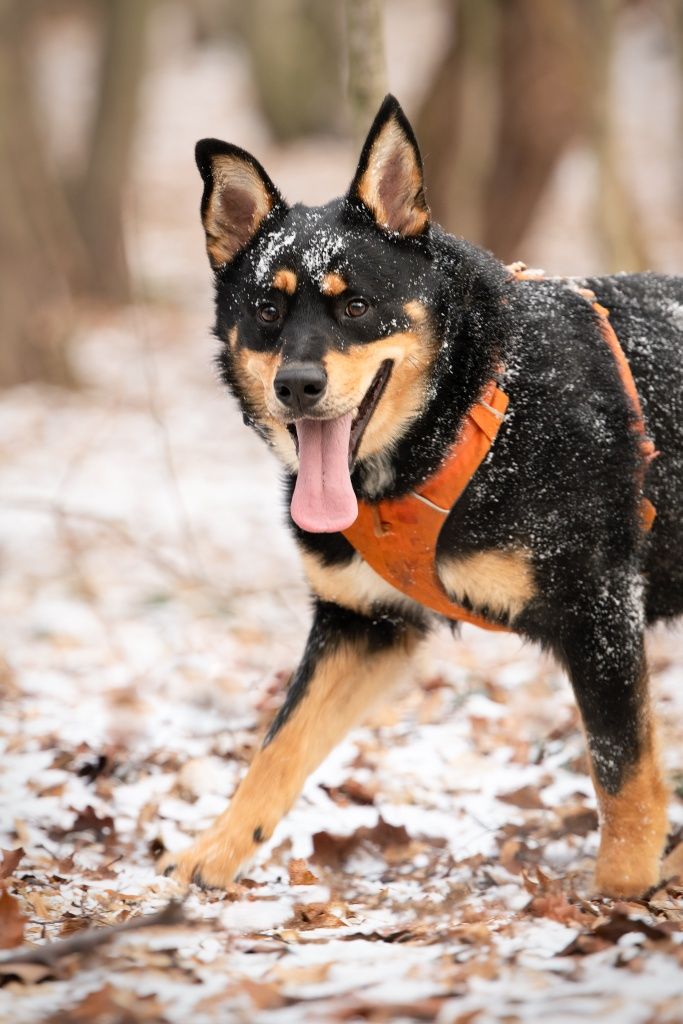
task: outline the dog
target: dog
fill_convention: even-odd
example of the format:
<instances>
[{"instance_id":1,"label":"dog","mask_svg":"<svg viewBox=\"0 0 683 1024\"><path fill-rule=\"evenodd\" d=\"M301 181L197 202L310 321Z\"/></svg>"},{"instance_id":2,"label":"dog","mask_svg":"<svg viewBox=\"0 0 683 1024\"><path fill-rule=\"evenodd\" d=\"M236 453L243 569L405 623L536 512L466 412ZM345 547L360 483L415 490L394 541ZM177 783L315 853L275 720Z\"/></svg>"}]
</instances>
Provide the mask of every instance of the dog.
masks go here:
<instances>
[{"instance_id":1,"label":"dog","mask_svg":"<svg viewBox=\"0 0 683 1024\"><path fill-rule=\"evenodd\" d=\"M581 713L600 812L601 836L595 875L597 891L612 897L636 897L657 885L667 832L667 790L658 758L644 643L646 625L683 613L683 278L647 273L566 282L507 267L490 254L431 223L416 136L398 102L388 95L373 122L347 195L320 207L288 206L257 159L235 146L211 138L197 143L196 159L204 184L201 212L215 289L220 375L241 406L244 418L283 460L290 520L314 601L313 622L301 663L290 681L286 699L230 806L188 851L166 855L160 869L187 883L222 888L233 880L296 800L307 776L375 701L388 693L419 642L442 617L510 630L552 652L568 673ZM442 508L444 476L460 476Z\"/></svg>"}]
</instances>

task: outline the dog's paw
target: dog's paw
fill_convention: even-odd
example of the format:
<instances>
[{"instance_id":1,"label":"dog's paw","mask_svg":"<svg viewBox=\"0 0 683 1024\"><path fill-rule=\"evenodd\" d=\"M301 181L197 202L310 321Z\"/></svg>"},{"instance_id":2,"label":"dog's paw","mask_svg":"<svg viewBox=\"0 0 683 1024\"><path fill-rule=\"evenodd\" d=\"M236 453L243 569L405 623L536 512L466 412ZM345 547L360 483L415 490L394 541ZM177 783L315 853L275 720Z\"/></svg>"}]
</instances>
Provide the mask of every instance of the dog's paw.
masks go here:
<instances>
[{"instance_id":1,"label":"dog's paw","mask_svg":"<svg viewBox=\"0 0 683 1024\"><path fill-rule=\"evenodd\" d=\"M229 839L223 834L207 832L199 840L186 850L176 853L166 853L157 863L157 869L159 873L172 878L186 886L194 884L204 889L225 889L236 879L240 871L253 854L256 846L253 842L237 844Z\"/></svg>"},{"instance_id":2,"label":"dog's paw","mask_svg":"<svg viewBox=\"0 0 683 1024\"><path fill-rule=\"evenodd\" d=\"M620 849L601 853L596 864L595 875L595 888L600 895L618 899L638 898L655 889L660 881L660 863L658 857L639 855L637 851Z\"/></svg>"}]
</instances>

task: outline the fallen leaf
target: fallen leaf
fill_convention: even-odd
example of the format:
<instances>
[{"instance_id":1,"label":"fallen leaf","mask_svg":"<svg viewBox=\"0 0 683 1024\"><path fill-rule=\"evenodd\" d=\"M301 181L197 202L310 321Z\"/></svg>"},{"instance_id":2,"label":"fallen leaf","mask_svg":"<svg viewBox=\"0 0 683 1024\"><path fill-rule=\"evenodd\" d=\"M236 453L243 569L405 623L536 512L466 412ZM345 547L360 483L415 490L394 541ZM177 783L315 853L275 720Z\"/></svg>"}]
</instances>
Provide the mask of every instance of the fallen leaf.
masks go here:
<instances>
[{"instance_id":1,"label":"fallen leaf","mask_svg":"<svg viewBox=\"0 0 683 1024\"><path fill-rule=\"evenodd\" d=\"M332 962L324 962L288 967L282 964L277 964L269 974L278 983L286 985L295 985L314 984L326 981L331 970L336 964Z\"/></svg>"},{"instance_id":2,"label":"fallen leaf","mask_svg":"<svg viewBox=\"0 0 683 1024\"><path fill-rule=\"evenodd\" d=\"M0 893L0 949L12 949L18 946L23 942L25 925L27 920L22 910L20 902L3 887Z\"/></svg>"},{"instance_id":3,"label":"fallen leaf","mask_svg":"<svg viewBox=\"0 0 683 1024\"><path fill-rule=\"evenodd\" d=\"M529 785L498 795L497 799L501 801L518 807L524 809L544 809L545 805L537 788L533 786Z\"/></svg>"},{"instance_id":4,"label":"fallen leaf","mask_svg":"<svg viewBox=\"0 0 683 1024\"><path fill-rule=\"evenodd\" d=\"M294 917L288 922L287 927L302 930L309 930L321 928L334 928L343 927L344 923L337 914L346 914L346 907L338 902L297 904L294 909Z\"/></svg>"},{"instance_id":5,"label":"fallen leaf","mask_svg":"<svg viewBox=\"0 0 683 1024\"><path fill-rule=\"evenodd\" d=\"M367 845L376 847L385 852L390 849L407 847L413 841L404 826L395 826L386 822L380 815L377 824L371 828L364 825L348 836L335 835L325 831L317 833L313 836L313 862L338 868L356 849ZM444 845L444 839L428 840L433 845Z\"/></svg>"},{"instance_id":6,"label":"fallen leaf","mask_svg":"<svg viewBox=\"0 0 683 1024\"><path fill-rule=\"evenodd\" d=\"M84 809L76 812L76 816L73 823L66 828L54 828L49 831L50 838L60 840L67 836L81 832L92 831L98 839L111 838L114 833L114 819L109 815L99 816L92 805L87 805Z\"/></svg>"},{"instance_id":7,"label":"fallen leaf","mask_svg":"<svg viewBox=\"0 0 683 1024\"><path fill-rule=\"evenodd\" d=\"M15 870L25 853L23 847L19 847L13 850L0 850L2 857L0 864L0 879L4 879L13 874Z\"/></svg>"},{"instance_id":8,"label":"fallen leaf","mask_svg":"<svg viewBox=\"0 0 683 1024\"><path fill-rule=\"evenodd\" d=\"M314 885L320 881L310 870L304 859L291 859L288 866L289 876L289 884L294 886L301 885Z\"/></svg>"},{"instance_id":9,"label":"fallen leaf","mask_svg":"<svg viewBox=\"0 0 683 1024\"><path fill-rule=\"evenodd\" d=\"M552 892L533 897L526 909L535 917L547 918L566 925L575 924L587 924L590 920L590 916L582 912L579 908L572 904L562 892Z\"/></svg>"},{"instance_id":10,"label":"fallen leaf","mask_svg":"<svg viewBox=\"0 0 683 1024\"><path fill-rule=\"evenodd\" d=\"M374 788L367 786L352 778L350 778L337 787L320 786L336 803L345 803L349 802L365 806L374 805L376 792Z\"/></svg>"},{"instance_id":11,"label":"fallen leaf","mask_svg":"<svg viewBox=\"0 0 683 1024\"><path fill-rule=\"evenodd\" d=\"M258 982L248 978L242 978L239 983L239 987L246 992L249 996L253 1005L258 1009L264 1010L271 1009L276 1009L285 1005L287 1000L278 990L276 986L270 983Z\"/></svg>"},{"instance_id":12,"label":"fallen leaf","mask_svg":"<svg viewBox=\"0 0 683 1024\"><path fill-rule=\"evenodd\" d=\"M585 807L583 808L572 808L566 811L560 811L560 815L564 829L573 834L583 837L598 829L598 815L596 809Z\"/></svg>"},{"instance_id":13,"label":"fallen leaf","mask_svg":"<svg viewBox=\"0 0 683 1024\"><path fill-rule=\"evenodd\" d=\"M596 925L593 929L593 934L615 944L623 935L631 933L639 933L654 941L662 941L670 936L671 930L666 924L653 925L638 918L633 918L622 912L617 905L612 912L608 920Z\"/></svg>"},{"instance_id":14,"label":"fallen leaf","mask_svg":"<svg viewBox=\"0 0 683 1024\"><path fill-rule=\"evenodd\" d=\"M43 921L50 920L51 916L50 911L45 901L45 897L39 891L30 891L25 894L25 898L32 908L37 917Z\"/></svg>"}]
</instances>

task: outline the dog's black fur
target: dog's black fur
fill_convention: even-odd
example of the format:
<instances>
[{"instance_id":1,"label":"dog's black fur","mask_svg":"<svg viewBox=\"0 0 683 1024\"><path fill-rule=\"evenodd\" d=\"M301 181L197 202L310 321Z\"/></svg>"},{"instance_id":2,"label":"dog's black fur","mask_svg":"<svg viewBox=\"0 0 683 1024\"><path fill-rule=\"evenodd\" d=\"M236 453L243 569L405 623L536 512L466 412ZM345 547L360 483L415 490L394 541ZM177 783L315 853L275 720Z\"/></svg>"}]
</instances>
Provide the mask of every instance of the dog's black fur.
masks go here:
<instances>
[{"instance_id":1,"label":"dog's black fur","mask_svg":"<svg viewBox=\"0 0 683 1024\"><path fill-rule=\"evenodd\" d=\"M663 794L656 767L642 768L654 755L647 694L643 633L645 624L683 613L683 279L653 274L622 275L581 281L607 309L638 386L648 432L660 454L647 470L644 492L658 509L652 532L643 533L639 512L642 461L632 407L590 301L559 280L518 281L495 257L427 222L407 235L385 228L358 186L379 136L391 123L417 169L417 183L409 197L419 226L425 209L420 159L413 133L396 101L388 97L374 122L349 194L321 208L287 207L262 169L248 154L212 140L198 144L198 163L205 181L204 216L218 185L212 162L217 154L246 161L263 183L270 208L251 238L225 261L214 258L221 375L241 404L246 420L270 440L272 431L236 368L236 352L245 348L287 361L321 362L332 348L339 353L410 328L406 305L416 301L426 310L437 345L422 409L381 454L357 460L351 480L358 497L370 502L402 495L434 473L449 450L465 414L493 376L509 397L509 409L491 452L448 517L439 541L439 554L462 559L482 551L526 551L534 581L534 595L516 612L469 603L470 608L552 651L568 671L584 721L604 818L629 815L617 801L643 769L651 775L629 799L662 804ZM409 633L425 633L436 617L405 601L379 601L362 611L318 595L306 654L266 742L272 743L308 694L321 658L343 645L362 647L368 657L401 644ZM307 533L289 520L300 548L333 571L358 556L341 533ZM629 865L607 865L600 885L628 894L648 884L652 872ZM332 270L350 282L349 292L333 297L320 295L319 276ZM297 291L291 297L270 287L272 273L283 266L296 274ZM354 320L344 314L349 294L372 297L368 314ZM255 313L263 302L276 305L276 322L260 323ZM285 479L286 498L291 498L297 470L290 460ZM210 244L216 230L206 226Z\"/></svg>"}]
</instances>

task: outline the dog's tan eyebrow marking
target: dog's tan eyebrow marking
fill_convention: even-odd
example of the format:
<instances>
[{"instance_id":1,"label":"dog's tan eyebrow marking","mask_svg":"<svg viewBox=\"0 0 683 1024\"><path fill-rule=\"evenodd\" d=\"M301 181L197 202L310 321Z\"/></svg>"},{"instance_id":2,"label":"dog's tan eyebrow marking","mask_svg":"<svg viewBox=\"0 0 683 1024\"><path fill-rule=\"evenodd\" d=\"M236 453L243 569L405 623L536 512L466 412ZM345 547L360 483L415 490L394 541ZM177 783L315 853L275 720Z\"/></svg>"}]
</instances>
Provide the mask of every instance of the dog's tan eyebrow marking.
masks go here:
<instances>
[{"instance_id":1,"label":"dog's tan eyebrow marking","mask_svg":"<svg viewBox=\"0 0 683 1024\"><path fill-rule=\"evenodd\" d=\"M237 345L238 336L238 332L237 327L232 327L228 333L228 341L231 349L235 349Z\"/></svg>"},{"instance_id":2,"label":"dog's tan eyebrow marking","mask_svg":"<svg viewBox=\"0 0 683 1024\"><path fill-rule=\"evenodd\" d=\"M346 291L348 286L346 281L338 273L331 272L324 275L320 286L323 294L329 296L336 296Z\"/></svg>"},{"instance_id":3,"label":"dog's tan eyebrow marking","mask_svg":"<svg viewBox=\"0 0 683 1024\"><path fill-rule=\"evenodd\" d=\"M428 315L425 307L419 300L410 300L404 304L404 309L412 322L416 325L421 325L426 322Z\"/></svg>"},{"instance_id":4,"label":"dog's tan eyebrow marking","mask_svg":"<svg viewBox=\"0 0 683 1024\"><path fill-rule=\"evenodd\" d=\"M273 278L272 285L274 289L281 291L290 296L295 293L297 285L297 277L293 270L281 268L275 274Z\"/></svg>"}]
</instances>

